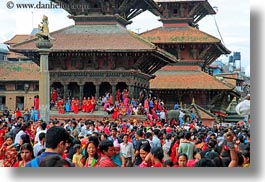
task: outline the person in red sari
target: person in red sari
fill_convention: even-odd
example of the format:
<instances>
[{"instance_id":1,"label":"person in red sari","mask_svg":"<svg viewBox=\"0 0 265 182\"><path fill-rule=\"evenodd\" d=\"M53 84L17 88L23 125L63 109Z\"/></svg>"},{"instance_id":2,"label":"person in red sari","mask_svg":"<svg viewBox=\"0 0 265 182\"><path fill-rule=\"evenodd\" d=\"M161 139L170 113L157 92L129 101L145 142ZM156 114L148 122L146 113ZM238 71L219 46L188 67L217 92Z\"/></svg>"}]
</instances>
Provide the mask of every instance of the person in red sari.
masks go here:
<instances>
[{"instance_id":1,"label":"person in red sari","mask_svg":"<svg viewBox=\"0 0 265 182\"><path fill-rule=\"evenodd\" d=\"M121 100L121 93L119 88L116 92L116 99L120 104Z\"/></svg>"},{"instance_id":2,"label":"person in red sari","mask_svg":"<svg viewBox=\"0 0 265 182\"><path fill-rule=\"evenodd\" d=\"M89 140L85 148L85 154L83 158L81 160L82 165L83 163L83 167L95 167L97 166L100 159L100 155L99 157L97 150L99 144L98 139L97 137L90 136L88 140Z\"/></svg>"},{"instance_id":3,"label":"person in red sari","mask_svg":"<svg viewBox=\"0 0 265 182\"><path fill-rule=\"evenodd\" d=\"M114 112L112 114L112 118L115 120L117 120L119 113L119 109L115 104L114 108Z\"/></svg>"},{"instance_id":4,"label":"person in red sari","mask_svg":"<svg viewBox=\"0 0 265 182\"><path fill-rule=\"evenodd\" d=\"M25 167L26 163L32 160L33 158L33 149L32 145L28 143L24 143L21 147L20 150L20 154L22 159L21 161L17 161L13 166L14 167Z\"/></svg>"},{"instance_id":5,"label":"person in red sari","mask_svg":"<svg viewBox=\"0 0 265 182\"><path fill-rule=\"evenodd\" d=\"M39 95L35 95L37 96L34 96L34 108L35 110L39 110ZM55 103L55 102L54 101L54 103Z\"/></svg>"},{"instance_id":6,"label":"person in red sari","mask_svg":"<svg viewBox=\"0 0 265 182\"><path fill-rule=\"evenodd\" d=\"M58 93L56 89L54 89L53 88L51 97L54 103L56 103L58 95Z\"/></svg>"},{"instance_id":7,"label":"person in red sari","mask_svg":"<svg viewBox=\"0 0 265 182\"><path fill-rule=\"evenodd\" d=\"M74 112L74 109L76 101L74 98L72 98L70 110L72 111L70 112Z\"/></svg>"},{"instance_id":8,"label":"person in red sari","mask_svg":"<svg viewBox=\"0 0 265 182\"><path fill-rule=\"evenodd\" d=\"M78 113L80 105L79 99L77 99L79 98L75 99L74 112L76 115Z\"/></svg>"},{"instance_id":9,"label":"person in red sari","mask_svg":"<svg viewBox=\"0 0 265 182\"><path fill-rule=\"evenodd\" d=\"M62 97L58 102L58 107L57 105L58 109L58 113L60 114L64 114L64 100Z\"/></svg>"},{"instance_id":10,"label":"person in red sari","mask_svg":"<svg viewBox=\"0 0 265 182\"><path fill-rule=\"evenodd\" d=\"M15 163L17 160L17 158L18 154L14 144L13 143L14 140L13 140L12 136L7 136L5 141L0 149L0 156L4 155L4 159L3 164L4 167L12 167Z\"/></svg>"},{"instance_id":11,"label":"person in red sari","mask_svg":"<svg viewBox=\"0 0 265 182\"><path fill-rule=\"evenodd\" d=\"M170 148L168 153L170 157L170 158L174 165L177 161L178 151L180 140L179 136L175 136Z\"/></svg>"},{"instance_id":12,"label":"person in red sari","mask_svg":"<svg viewBox=\"0 0 265 182\"><path fill-rule=\"evenodd\" d=\"M95 109L96 104L96 100L94 96L92 96L91 101L91 107L90 112L92 112L93 113Z\"/></svg>"},{"instance_id":13,"label":"person in red sari","mask_svg":"<svg viewBox=\"0 0 265 182\"><path fill-rule=\"evenodd\" d=\"M89 112L87 113L91 112L91 98L89 97L88 96L87 101L86 112Z\"/></svg>"},{"instance_id":14,"label":"person in red sari","mask_svg":"<svg viewBox=\"0 0 265 182\"><path fill-rule=\"evenodd\" d=\"M86 112L87 102L86 96L85 98L84 96L82 103L82 112Z\"/></svg>"},{"instance_id":15,"label":"person in red sari","mask_svg":"<svg viewBox=\"0 0 265 182\"><path fill-rule=\"evenodd\" d=\"M22 114L19 108L16 108L15 115L16 119L19 119L17 118L22 116Z\"/></svg>"}]
</instances>

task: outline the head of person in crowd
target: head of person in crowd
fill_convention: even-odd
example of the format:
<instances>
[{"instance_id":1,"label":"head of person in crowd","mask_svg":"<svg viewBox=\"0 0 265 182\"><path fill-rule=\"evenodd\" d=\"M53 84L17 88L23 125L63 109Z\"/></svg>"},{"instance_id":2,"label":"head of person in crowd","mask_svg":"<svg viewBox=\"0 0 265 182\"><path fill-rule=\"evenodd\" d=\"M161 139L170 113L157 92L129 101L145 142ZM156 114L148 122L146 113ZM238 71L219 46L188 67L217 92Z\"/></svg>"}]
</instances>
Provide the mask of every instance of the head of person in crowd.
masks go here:
<instances>
[{"instance_id":1,"label":"head of person in crowd","mask_svg":"<svg viewBox=\"0 0 265 182\"><path fill-rule=\"evenodd\" d=\"M85 152L84 158L83 162L85 163L88 157L92 157L97 160L99 157L97 151L99 143L98 138L93 136L90 136L88 140L88 142L85 149L86 149Z\"/></svg>"},{"instance_id":2,"label":"head of person in crowd","mask_svg":"<svg viewBox=\"0 0 265 182\"><path fill-rule=\"evenodd\" d=\"M115 155L118 155L120 152L120 144L118 142L114 142Z\"/></svg>"},{"instance_id":3,"label":"head of person in crowd","mask_svg":"<svg viewBox=\"0 0 265 182\"><path fill-rule=\"evenodd\" d=\"M115 151L114 146L112 141L108 140L103 140L105 141L101 141L99 145L99 149L102 154L110 158L115 155Z\"/></svg>"},{"instance_id":4,"label":"head of person in crowd","mask_svg":"<svg viewBox=\"0 0 265 182\"><path fill-rule=\"evenodd\" d=\"M142 129L140 129L136 131L136 139L138 140L143 138L144 137L144 133Z\"/></svg>"},{"instance_id":5,"label":"head of person in crowd","mask_svg":"<svg viewBox=\"0 0 265 182\"><path fill-rule=\"evenodd\" d=\"M185 153L179 153L177 159L176 166L179 167L187 167L188 157Z\"/></svg>"},{"instance_id":6,"label":"head of person in crowd","mask_svg":"<svg viewBox=\"0 0 265 182\"><path fill-rule=\"evenodd\" d=\"M39 168L40 167L70 167L71 165L67 160L62 158L61 156L57 155L51 155L44 157L40 162Z\"/></svg>"},{"instance_id":7,"label":"head of person in crowd","mask_svg":"<svg viewBox=\"0 0 265 182\"><path fill-rule=\"evenodd\" d=\"M117 128L112 128L111 131L111 136L114 138L118 137L117 136Z\"/></svg>"},{"instance_id":8,"label":"head of person in crowd","mask_svg":"<svg viewBox=\"0 0 265 182\"><path fill-rule=\"evenodd\" d=\"M25 144L21 145L20 149L20 153L22 161L26 162L25 163L33 159L34 157L33 152L33 148L31 144L29 143L23 143Z\"/></svg>"},{"instance_id":9,"label":"head of person in crowd","mask_svg":"<svg viewBox=\"0 0 265 182\"><path fill-rule=\"evenodd\" d=\"M214 161L209 158L202 158L202 159L198 161L195 163L195 167L216 167L215 163L214 162Z\"/></svg>"},{"instance_id":10,"label":"head of person in crowd","mask_svg":"<svg viewBox=\"0 0 265 182\"><path fill-rule=\"evenodd\" d=\"M149 142L142 144L140 148L140 156L142 160L143 162L148 154L149 154L151 150L151 146L150 146Z\"/></svg>"},{"instance_id":11,"label":"head of person in crowd","mask_svg":"<svg viewBox=\"0 0 265 182\"><path fill-rule=\"evenodd\" d=\"M26 143L31 143L29 135L25 134L22 134L19 141L19 145L21 146Z\"/></svg>"},{"instance_id":12,"label":"head of person in crowd","mask_svg":"<svg viewBox=\"0 0 265 182\"><path fill-rule=\"evenodd\" d=\"M245 149L242 153L243 161L242 167L250 167L250 152L246 150Z\"/></svg>"},{"instance_id":13,"label":"head of person in crowd","mask_svg":"<svg viewBox=\"0 0 265 182\"><path fill-rule=\"evenodd\" d=\"M107 134L103 133L102 135L101 133L100 139L101 141L105 140L109 139L108 138Z\"/></svg>"},{"instance_id":14,"label":"head of person in crowd","mask_svg":"<svg viewBox=\"0 0 265 182\"><path fill-rule=\"evenodd\" d=\"M151 158L152 164L160 163L163 164L163 161L164 155L162 147L153 147L153 149L152 147L150 151L151 155Z\"/></svg>"},{"instance_id":15,"label":"head of person in crowd","mask_svg":"<svg viewBox=\"0 0 265 182\"><path fill-rule=\"evenodd\" d=\"M173 167L174 165L171 159L168 159L163 162L163 167Z\"/></svg>"},{"instance_id":16,"label":"head of person in crowd","mask_svg":"<svg viewBox=\"0 0 265 182\"><path fill-rule=\"evenodd\" d=\"M46 133L46 152L52 152L60 154L63 154L67 146L67 144L66 144L69 138L69 133L63 128L58 126L54 126L54 127L48 129Z\"/></svg>"}]
</instances>

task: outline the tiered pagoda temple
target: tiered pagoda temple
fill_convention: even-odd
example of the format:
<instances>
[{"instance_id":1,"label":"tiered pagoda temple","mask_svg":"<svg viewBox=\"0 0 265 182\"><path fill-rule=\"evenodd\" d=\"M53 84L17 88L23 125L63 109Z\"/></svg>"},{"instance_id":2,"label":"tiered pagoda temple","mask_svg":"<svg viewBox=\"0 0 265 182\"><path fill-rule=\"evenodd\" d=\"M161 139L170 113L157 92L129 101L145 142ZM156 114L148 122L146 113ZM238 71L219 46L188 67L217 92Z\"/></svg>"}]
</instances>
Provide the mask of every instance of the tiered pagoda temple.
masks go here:
<instances>
[{"instance_id":1,"label":"tiered pagoda temple","mask_svg":"<svg viewBox=\"0 0 265 182\"><path fill-rule=\"evenodd\" d=\"M195 100L197 105L199 105L206 109L213 109L220 114L220 110L224 111L225 115L225 110L231 100L226 99L215 96L223 95L227 98L229 94L233 94L233 86L226 84L207 73L208 66L220 56L224 54L229 54L230 52L221 42L219 39L198 29L198 22L207 15L213 15L215 12L207 0L154 0L160 7L162 13L160 21L163 23L163 26L154 29L141 34L141 36L150 41L162 49L176 56L179 62L164 67L155 73L156 77L152 80L150 80L150 89L152 89L153 93L164 100L171 108L176 101L184 107L191 105L193 97ZM223 104L221 109L220 105L215 104L221 100ZM215 103L210 102L215 98ZM231 95L232 100L233 95Z\"/></svg>"},{"instance_id":2,"label":"tiered pagoda temple","mask_svg":"<svg viewBox=\"0 0 265 182\"><path fill-rule=\"evenodd\" d=\"M147 9L156 15L160 15L160 10L157 4L151 0L130 0L88 1L79 1L79 3L84 3L87 5L80 9L67 6L71 1L59 0L53 2L64 4L65 10L70 13L69 18L73 19L75 23L74 25L49 33L55 39L49 55L49 59L50 87L59 89L61 94L65 97L69 96L74 97L79 97L81 101L83 97L94 96L97 98L108 92L115 94L117 89L121 90L128 88L131 97L138 97L139 93L141 89L149 89L150 79L154 78L154 73L163 67L168 64L177 63L176 57L144 39L136 34L126 29L126 25L131 24L131 19ZM30 58L39 65L40 61L37 47L35 45L37 38L34 38L12 45L9 50L16 52L21 53ZM49 17L51 22L55 17Z\"/></svg>"}]
</instances>

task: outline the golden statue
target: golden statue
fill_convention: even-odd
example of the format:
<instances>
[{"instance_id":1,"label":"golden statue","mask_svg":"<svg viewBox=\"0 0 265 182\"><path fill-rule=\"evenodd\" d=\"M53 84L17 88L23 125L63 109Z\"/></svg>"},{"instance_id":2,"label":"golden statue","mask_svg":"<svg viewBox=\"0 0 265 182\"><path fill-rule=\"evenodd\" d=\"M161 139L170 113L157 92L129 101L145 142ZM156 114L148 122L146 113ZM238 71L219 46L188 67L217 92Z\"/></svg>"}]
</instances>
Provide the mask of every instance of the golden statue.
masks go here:
<instances>
[{"instance_id":1,"label":"golden statue","mask_svg":"<svg viewBox=\"0 0 265 182\"><path fill-rule=\"evenodd\" d=\"M54 38L50 36L49 32L48 21L48 17L45 15L44 14L42 19L41 26L39 23L38 28L41 31L37 33L36 32L36 36L40 39L49 40L54 40Z\"/></svg>"}]
</instances>

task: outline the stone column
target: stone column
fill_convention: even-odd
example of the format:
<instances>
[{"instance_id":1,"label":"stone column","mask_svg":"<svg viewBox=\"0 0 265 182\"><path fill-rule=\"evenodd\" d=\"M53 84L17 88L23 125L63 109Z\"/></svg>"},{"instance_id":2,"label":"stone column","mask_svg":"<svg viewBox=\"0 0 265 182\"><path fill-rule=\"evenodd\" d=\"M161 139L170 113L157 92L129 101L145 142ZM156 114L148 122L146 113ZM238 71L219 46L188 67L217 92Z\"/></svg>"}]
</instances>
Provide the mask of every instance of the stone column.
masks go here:
<instances>
[{"instance_id":1,"label":"stone column","mask_svg":"<svg viewBox=\"0 0 265 182\"><path fill-rule=\"evenodd\" d=\"M64 100L68 99L67 98L68 84L64 84L63 87L64 85Z\"/></svg>"},{"instance_id":2,"label":"stone column","mask_svg":"<svg viewBox=\"0 0 265 182\"><path fill-rule=\"evenodd\" d=\"M134 86L133 85L129 85L129 89L130 97L131 98L135 97L135 93Z\"/></svg>"},{"instance_id":3,"label":"stone column","mask_svg":"<svg viewBox=\"0 0 265 182\"><path fill-rule=\"evenodd\" d=\"M80 86L80 102L81 104L84 96L84 85L83 84L78 86Z\"/></svg>"},{"instance_id":4,"label":"stone column","mask_svg":"<svg viewBox=\"0 0 265 182\"><path fill-rule=\"evenodd\" d=\"M50 50L51 46L52 48L52 43L48 40L44 40L46 39L42 40L38 40L40 41L36 42L36 46L40 55L40 73L39 88L40 108L40 119L44 120L43 121L48 123L50 119L50 82L48 66L48 57Z\"/></svg>"},{"instance_id":5,"label":"stone column","mask_svg":"<svg viewBox=\"0 0 265 182\"><path fill-rule=\"evenodd\" d=\"M96 101L99 97L99 94L100 84L96 84L95 87L96 87L96 91L95 95Z\"/></svg>"},{"instance_id":6,"label":"stone column","mask_svg":"<svg viewBox=\"0 0 265 182\"><path fill-rule=\"evenodd\" d=\"M116 84L115 84L113 85L112 86L112 92L113 104L115 103L116 89Z\"/></svg>"}]
</instances>

